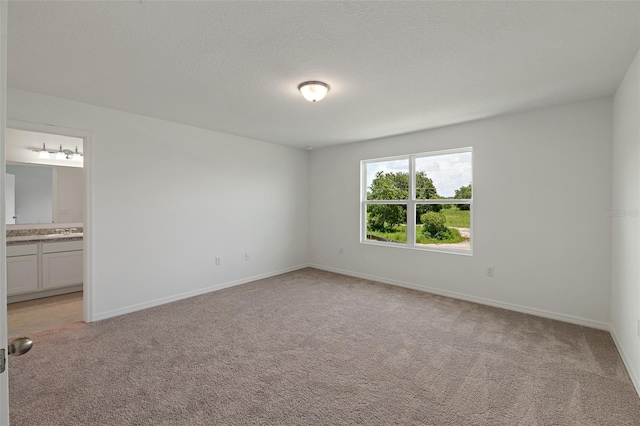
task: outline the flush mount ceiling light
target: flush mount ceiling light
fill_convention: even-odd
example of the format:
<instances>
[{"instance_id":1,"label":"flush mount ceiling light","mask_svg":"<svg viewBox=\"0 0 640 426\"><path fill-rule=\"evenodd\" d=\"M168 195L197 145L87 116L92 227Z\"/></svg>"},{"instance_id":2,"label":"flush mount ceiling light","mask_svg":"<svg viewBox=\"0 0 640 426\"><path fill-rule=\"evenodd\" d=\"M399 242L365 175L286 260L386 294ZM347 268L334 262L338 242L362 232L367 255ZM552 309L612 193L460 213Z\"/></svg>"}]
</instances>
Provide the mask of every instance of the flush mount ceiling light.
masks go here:
<instances>
[{"instance_id":1,"label":"flush mount ceiling light","mask_svg":"<svg viewBox=\"0 0 640 426\"><path fill-rule=\"evenodd\" d=\"M298 89L307 101L316 102L322 100L326 95L330 89L329 85L323 82L317 81L308 81L302 83L298 85Z\"/></svg>"}]
</instances>

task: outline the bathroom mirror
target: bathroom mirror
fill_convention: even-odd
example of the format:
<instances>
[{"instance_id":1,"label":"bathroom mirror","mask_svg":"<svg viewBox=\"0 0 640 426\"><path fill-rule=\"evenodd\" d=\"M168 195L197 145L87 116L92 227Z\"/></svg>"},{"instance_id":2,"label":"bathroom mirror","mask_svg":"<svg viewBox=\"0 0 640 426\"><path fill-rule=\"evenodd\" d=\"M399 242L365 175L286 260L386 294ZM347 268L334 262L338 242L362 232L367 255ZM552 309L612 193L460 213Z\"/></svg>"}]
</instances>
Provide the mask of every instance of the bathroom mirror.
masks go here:
<instances>
[{"instance_id":1,"label":"bathroom mirror","mask_svg":"<svg viewBox=\"0 0 640 426\"><path fill-rule=\"evenodd\" d=\"M8 128L6 130L6 184L5 189L6 223L9 230L13 225L58 224L77 224L83 222L84 199L85 192L82 150L83 152L83 138L26 130ZM75 157L74 153L79 153L79 159Z\"/></svg>"},{"instance_id":2,"label":"bathroom mirror","mask_svg":"<svg viewBox=\"0 0 640 426\"><path fill-rule=\"evenodd\" d=\"M6 216L6 224L40 224L63 223L83 223L84 189L83 168L15 163L7 162L6 169L6 189L5 194Z\"/></svg>"}]
</instances>

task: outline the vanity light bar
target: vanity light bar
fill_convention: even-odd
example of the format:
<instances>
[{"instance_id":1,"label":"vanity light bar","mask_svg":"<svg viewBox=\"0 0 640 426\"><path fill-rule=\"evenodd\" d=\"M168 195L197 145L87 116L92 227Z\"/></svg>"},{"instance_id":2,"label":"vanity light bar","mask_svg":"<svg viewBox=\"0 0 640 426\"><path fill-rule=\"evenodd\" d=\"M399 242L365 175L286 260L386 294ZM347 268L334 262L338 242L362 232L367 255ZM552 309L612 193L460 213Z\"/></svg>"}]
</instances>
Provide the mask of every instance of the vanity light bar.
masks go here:
<instances>
[{"instance_id":1,"label":"vanity light bar","mask_svg":"<svg viewBox=\"0 0 640 426\"><path fill-rule=\"evenodd\" d=\"M51 159L52 154L56 155L55 159L68 159L78 161L82 161L83 154L79 152L77 146L75 147L75 151L68 149L63 149L61 144L59 151L50 151L46 149L46 145L43 143L42 149L31 149L31 151L39 153L39 159Z\"/></svg>"}]
</instances>

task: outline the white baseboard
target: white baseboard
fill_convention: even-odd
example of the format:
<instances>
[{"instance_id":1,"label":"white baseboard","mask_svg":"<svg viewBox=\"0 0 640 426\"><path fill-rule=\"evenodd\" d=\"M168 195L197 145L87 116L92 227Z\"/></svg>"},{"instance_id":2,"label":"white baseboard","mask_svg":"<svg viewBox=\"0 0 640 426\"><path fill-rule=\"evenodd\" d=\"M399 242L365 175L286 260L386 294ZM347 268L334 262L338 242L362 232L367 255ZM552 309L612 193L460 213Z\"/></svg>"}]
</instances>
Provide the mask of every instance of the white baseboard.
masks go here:
<instances>
[{"instance_id":1,"label":"white baseboard","mask_svg":"<svg viewBox=\"0 0 640 426\"><path fill-rule=\"evenodd\" d=\"M611 335L616 346L626 367L628 373L639 397L640 397L640 377L635 369L631 363L629 358L626 353L618 338L614 327L611 324L610 329Z\"/></svg>"},{"instance_id":2,"label":"white baseboard","mask_svg":"<svg viewBox=\"0 0 640 426\"><path fill-rule=\"evenodd\" d=\"M308 264L303 264L292 267L278 270L267 273L249 277L229 282L218 284L192 291L183 293L129 306L101 313L95 314L91 320L91 322L97 321L130 313L146 309L180 300L189 298L231 287L270 277L305 268L309 266Z\"/></svg>"},{"instance_id":3,"label":"white baseboard","mask_svg":"<svg viewBox=\"0 0 640 426\"><path fill-rule=\"evenodd\" d=\"M154 300L94 315L93 321L97 321L142 310L172 302L259 280L290 272L308 267L360 278L448 297L533 315L598 329L609 331L627 369L629 375L640 397L640 378L630 362L623 347L620 343L613 326L603 322L588 319L510 303L435 288L424 285L389 279L316 264L302 264L296 266L220 284L193 291Z\"/></svg>"},{"instance_id":4,"label":"white baseboard","mask_svg":"<svg viewBox=\"0 0 640 426\"><path fill-rule=\"evenodd\" d=\"M355 272L316 264L309 264L308 266L314 268L383 283L412 289L425 292L495 307L561 321L602 330L610 331L610 325L607 323L570 315L509 303L465 294L431 287L425 285L395 280Z\"/></svg>"}]
</instances>

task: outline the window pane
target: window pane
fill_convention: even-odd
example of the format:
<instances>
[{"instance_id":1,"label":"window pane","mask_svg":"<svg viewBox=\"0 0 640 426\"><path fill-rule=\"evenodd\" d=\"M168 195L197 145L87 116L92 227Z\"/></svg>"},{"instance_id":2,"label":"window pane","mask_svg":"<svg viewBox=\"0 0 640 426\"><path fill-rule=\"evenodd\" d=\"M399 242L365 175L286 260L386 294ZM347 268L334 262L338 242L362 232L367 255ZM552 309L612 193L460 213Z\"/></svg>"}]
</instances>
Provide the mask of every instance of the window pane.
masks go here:
<instances>
[{"instance_id":1,"label":"window pane","mask_svg":"<svg viewBox=\"0 0 640 426\"><path fill-rule=\"evenodd\" d=\"M470 227L471 206L467 204L420 204L416 206L416 216L418 224L416 226L416 245L436 245L440 247L452 248L466 250L470 250L470 237L471 239Z\"/></svg>"},{"instance_id":2,"label":"window pane","mask_svg":"<svg viewBox=\"0 0 640 426\"><path fill-rule=\"evenodd\" d=\"M458 153L416 158L415 162L416 168L416 199L453 198L471 198L472 170L472 152L462 152Z\"/></svg>"},{"instance_id":3,"label":"window pane","mask_svg":"<svg viewBox=\"0 0 640 426\"><path fill-rule=\"evenodd\" d=\"M396 160L370 163L366 163L366 168L367 200L404 200L408 199L409 189L409 183L408 179L409 173L409 159Z\"/></svg>"},{"instance_id":4,"label":"window pane","mask_svg":"<svg viewBox=\"0 0 640 426\"><path fill-rule=\"evenodd\" d=\"M397 243L407 243L407 237L406 233L407 223L407 204L367 204L367 220L366 239L372 241L377 241Z\"/></svg>"}]
</instances>

